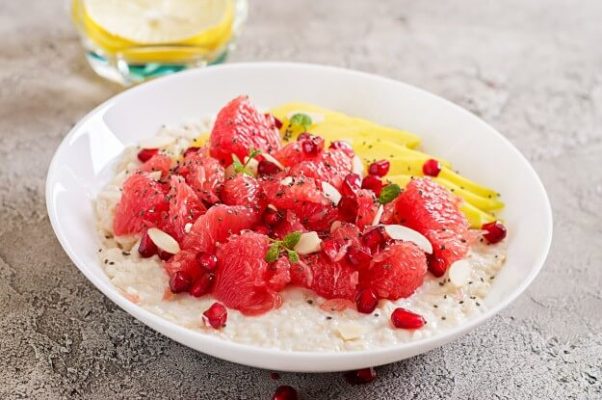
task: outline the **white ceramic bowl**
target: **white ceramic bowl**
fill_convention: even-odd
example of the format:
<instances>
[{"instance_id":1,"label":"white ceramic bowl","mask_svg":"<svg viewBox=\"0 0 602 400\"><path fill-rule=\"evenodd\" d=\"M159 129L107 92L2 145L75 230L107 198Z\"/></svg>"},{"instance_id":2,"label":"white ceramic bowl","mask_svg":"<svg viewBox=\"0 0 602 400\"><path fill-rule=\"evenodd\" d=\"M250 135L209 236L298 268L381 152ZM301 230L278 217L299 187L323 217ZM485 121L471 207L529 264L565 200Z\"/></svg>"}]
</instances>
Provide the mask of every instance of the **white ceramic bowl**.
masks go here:
<instances>
[{"instance_id":1,"label":"white ceramic bowl","mask_svg":"<svg viewBox=\"0 0 602 400\"><path fill-rule=\"evenodd\" d=\"M252 63L220 66L186 72L144 84L126 91L102 104L80 121L65 138L55 154L48 172L46 198L51 223L60 242L74 263L93 284L120 307L150 327L183 344L204 353L241 364L276 370L316 372L346 370L395 362L430 350L458 338L502 310L526 289L542 267L551 242L552 220L550 205L542 183L525 158L500 134L477 117L450 102L419 89L396 81L364 73L325 66L282 63ZM462 173L499 190L508 206L503 215L510 232L507 261L486 299L488 311L453 329L426 339L376 350L349 352L289 352L233 343L179 326L147 311L124 298L108 280L97 257L98 241L92 202L99 190L111 179L113 163L126 145L135 144L142 138L154 135L162 124L177 124L187 119L215 113L229 100L240 94L248 94L258 104L266 107L292 101L310 102L417 133L422 137L424 149L452 161Z\"/></svg>"}]
</instances>

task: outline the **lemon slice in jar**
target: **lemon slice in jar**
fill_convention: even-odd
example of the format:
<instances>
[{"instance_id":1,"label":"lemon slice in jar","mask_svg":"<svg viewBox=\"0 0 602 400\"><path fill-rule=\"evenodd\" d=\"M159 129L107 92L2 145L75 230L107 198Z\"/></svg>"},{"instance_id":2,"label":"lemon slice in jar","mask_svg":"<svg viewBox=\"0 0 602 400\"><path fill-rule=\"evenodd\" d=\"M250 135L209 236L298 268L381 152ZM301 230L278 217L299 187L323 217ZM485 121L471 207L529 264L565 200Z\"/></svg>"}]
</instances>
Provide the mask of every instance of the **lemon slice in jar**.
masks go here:
<instances>
[{"instance_id":1,"label":"lemon slice in jar","mask_svg":"<svg viewBox=\"0 0 602 400\"><path fill-rule=\"evenodd\" d=\"M87 16L93 23L111 35L136 44L156 44L177 43L190 39L212 27L220 24L227 13L230 2L225 0L84 0L85 8Z\"/></svg>"}]
</instances>

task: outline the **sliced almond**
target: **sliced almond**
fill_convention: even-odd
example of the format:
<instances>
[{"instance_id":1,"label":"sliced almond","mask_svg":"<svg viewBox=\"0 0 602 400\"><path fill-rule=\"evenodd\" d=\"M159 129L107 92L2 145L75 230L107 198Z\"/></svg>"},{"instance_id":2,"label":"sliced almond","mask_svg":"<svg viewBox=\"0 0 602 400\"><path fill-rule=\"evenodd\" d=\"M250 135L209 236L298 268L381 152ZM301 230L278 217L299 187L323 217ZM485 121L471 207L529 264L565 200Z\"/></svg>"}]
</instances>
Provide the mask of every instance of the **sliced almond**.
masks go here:
<instances>
[{"instance_id":1,"label":"sliced almond","mask_svg":"<svg viewBox=\"0 0 602 400\"><path fill-rule=\"evenodd\" d=\"M332 223L330 227L330 231L331 233L338 229L342 224L340 220L339 222L338 220Z\"/></svg>"},{"instance_id":2,"label":"sliced almond","mask_svg":"<svg viewBox=\"0 0 602 400\"><path fill-rule=\"evenodd\" d=\"M262 153L261 155L265 160L274 164L279 168L281 169L285 169L284 165L283 165L274 157L267 153Z\"/></svg>"},{"instance_id":3,"label":"sliced almond","mask_svg":"<svg viewBox=\"0 0 602 400\"><path fill-rule=\"evenodd\" d=\"M372 222L372 225L375 226L379 224L383 214L384 210L384 206L381 204L378 209Z\"/></svg>"},{"instance_id":4,"label":"sliced almond","mask_svg":"<svg viewBox=\"0 0 602 400\"><path fill-rule=\"evenodd\" d=\"M338 325L336 329L338 333L345 341L358 339L362 337L366 331L365 327L355 322L343 322Z\"/></svg>"},{"instance_id":5,"label":"sliced almond","mask_svg":"<svg viewBox=\"0 0 602 400\"><path fill-rule=\"evenodd\" d=\"M457 287L461 287L466 285L470 280L472 270L471 265L467 260L458 260L451 264L448 271L448 277L451 284Z\"/></svg>"},{"instance_id":6,"label":"sliced almond","mask_svg":"<svg viewBox=\"0 0 602 400\"><path fill-rule=\"evenodd\" d=\"M329 183L324 181L322 183L322 189L326 197L333 202L335 206L338 205L339 201L341 200L342 196L336 188Z\"/></svg>"},{"instance_id":7,"label":"sliced almond","mask_svg":"<svg viewBox=\"0 0 602 400\"><path fill-rule=\"evenodd\" d=\"M180 250L179 244L173 237L161 230L157 228L151 228L147 231L150 238L157 247L166 252L172 254L177 254Z\"/></svg>"},{"instance_id":8,"label":"sliced almond","mask_svg":"<svg viewBox=\"0 0 602 400\"><path fill-rule=\"evenodd\" d=\"M246 164L246 168L255 176L257 176L257 170L259 162L254 158L249 160L249 158L247 157L245 157L244 161Z\"/></svg>"},{"instance_id":9,"label":"sliced almond","mask_svg":"<svg viewBox=\"0 0 602 400\"><path fill-rule=\"evenodd\" d=\"M281 186L282 185L283 185L287 186L293 184L294 180L293 177L288 176L284 178L280 181Z\"/></svg>"},{"instance_id":10,"label":"sliced almond","mask_svg":"<svg viewBox=\"0 0 602 400\"><path fill-rule=\"evenodd\" d=\"M154 137L147 138L140 141L139 146L145 149L152 149L163 148L168 146L172 144L176 141L175 137L171 136L152 136Z\"/></svg>"},{"instance_id":11,"label":"sliced almond","mask_svg":"<svg viewBox=\"0 0 602 400\"><path fill-rule=\"evenodd\" d=\"M359 156L355 155L352 161L352 172L360 176L361 177L363 177L364 173L364 166Z\"/></svg>"},{"instance_id":12,"label":"sliced almond","mask_svg":"<svg viewBox=\"0 0 602 400\"><path fill-rule=\"evenodd\" d=\"M152 171L154 172L149 172L148 175L152 180L158 181L161 179L162 173L161 171Z\"/></svg>"},{"instance_id":13,"label":"sliced almond","mask_svg":"<svg viewBox=\"0 0 602 400\"><path fill-rule=\"evenodd\" d=\"M316 231L311 231L309 232L302 233L299 241L296 245L294 249L297 253L301 255L305 255L320 251L322 239L321 241Z\"/></svg>"},{"instance_id":14,"label":"sliced almond","mask_svg":"<svg viewBox=\"0 0 602 400\"><path fill-rule=\"evenodd\" d=\"M428 239L417 231L401 225L383 225L385 231L390 238L396 240L400 240L412 242L418 246L422 250L426 253L431 254L433 251L432 245Z\"/></svg>"}]
</instances>

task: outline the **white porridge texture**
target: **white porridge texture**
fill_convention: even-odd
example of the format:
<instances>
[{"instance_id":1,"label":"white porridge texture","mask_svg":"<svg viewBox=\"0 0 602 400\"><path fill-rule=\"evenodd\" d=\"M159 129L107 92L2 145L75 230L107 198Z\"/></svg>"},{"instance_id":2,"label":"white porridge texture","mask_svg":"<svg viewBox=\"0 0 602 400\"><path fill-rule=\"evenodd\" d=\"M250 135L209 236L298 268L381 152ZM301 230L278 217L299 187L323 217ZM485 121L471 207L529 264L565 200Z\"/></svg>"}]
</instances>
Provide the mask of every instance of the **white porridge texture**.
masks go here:
<instances>
[{"instance_id":1,"label":"white porridge texture","mask_svg":"<svg viewBox=\"0 0 602 400\"><path fill-rule=\"evenodd\" d=\"M203 312L215 301L208 296L196 298L185 293L174 295L169 290L168 277L158 257L142 258L138 255L134 239L112 237L112 221L114 209L120 197L120 187L127 176L139 166L136 156L137 148L129 148L125 152L114 179L98 196L96 204L98 227L102 240L99 256L110 280L126 298L151 312L185 327L236 342L258 346L295 351L347 351L380 348L427 337L459 325L485 310L484 300L495 277L505 261L505 242L493 246L477 242L466 257L469 274L461 286L447 276L436 278L428 274L423 285L409 298L394 301L382 300L372 314L363 314L348 308L342 311L332 310L324 304L326 300L305 289L289 288L281 292L283 299L282 306L259 316L246 317L236 310L228 310L227 326L219 330L206 326L201 317ZM162 128L157 137L151 139L162 145L162 151L178 156L198 134L209 132L209 120L199 123L192 123L176 129ZM391 312L397 307L403 307L424 317L428 324L417 330L394 329L390 322Z\"/></svg>"}]
</instances>

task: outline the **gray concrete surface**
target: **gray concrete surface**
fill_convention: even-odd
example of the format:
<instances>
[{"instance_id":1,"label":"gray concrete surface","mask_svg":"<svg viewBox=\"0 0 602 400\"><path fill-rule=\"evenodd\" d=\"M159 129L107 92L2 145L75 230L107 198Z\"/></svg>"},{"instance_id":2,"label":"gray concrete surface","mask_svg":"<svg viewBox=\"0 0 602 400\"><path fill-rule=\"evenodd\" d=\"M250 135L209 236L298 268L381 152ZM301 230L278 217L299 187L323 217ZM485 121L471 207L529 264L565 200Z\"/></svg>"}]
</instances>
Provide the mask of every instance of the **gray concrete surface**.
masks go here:
<instances>
[{"instance_id":1,"label":"gray concrete surface","mask_svg":"<svg viewBox=\"0 0 602 400\"><path fill-rule=\"evenodd\" d=\"M332 64L378 73L415 84L467 107L504 133L531 160L548 189L555 214L555 236L550 256L542 273L524 295L507 310L481 328L454 343L418 357L378 369L379 379L369 386L351 387L337 374L314 375L285 373L278 382L270 379L268 371L243 367L201 355L157 334L125 314L88 283L69 260L54 237L45 210L43 191L46 172L52 153L71 126L89 110L121 89L94 76L83 60L81 48L66 16L64 1L0 1L0 399L176 399L269 399L277 384L292 384L308 399L602 399L602 45L602 3L598 0L416 1L412 0L348 1L256 0L252 6L250 20L233 60L287 60Z\"/></svg>"}]
</instances>

